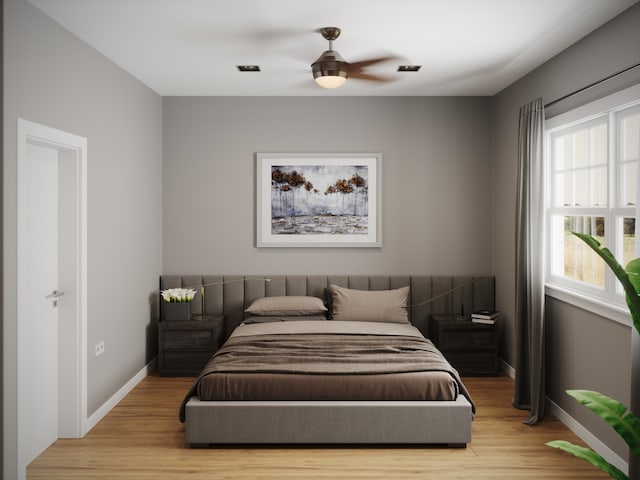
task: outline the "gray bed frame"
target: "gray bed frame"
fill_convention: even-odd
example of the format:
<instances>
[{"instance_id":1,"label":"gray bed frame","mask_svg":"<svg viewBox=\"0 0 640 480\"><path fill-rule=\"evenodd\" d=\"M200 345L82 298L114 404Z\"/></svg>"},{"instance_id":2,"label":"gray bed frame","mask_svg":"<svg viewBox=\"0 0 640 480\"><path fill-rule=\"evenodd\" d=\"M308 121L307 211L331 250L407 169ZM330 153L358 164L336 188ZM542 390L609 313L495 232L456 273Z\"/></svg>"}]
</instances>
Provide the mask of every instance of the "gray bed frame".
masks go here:
<instances>
[{"instance_id":1,"label":"gray bed frame","mask_svg":"<svg viewBox=\"0 0 640 480\"><path fill-rule=\"evenodd\" d=\"M190 446L201 446L227 444L444 444L463 448L471 439L472 406L462 395L455 401L203 401L194 397L186 404L185 443ZM410 292L409 316L412 323L428 338L430 315L470 313L475 310L494 308L494 278L489 276L406 276L286 275L163 275L160 279L160 289L205 285L203 299L199 288L191 310L194 315L225 316L226 338L245 318L244 310L256 298L267 296L294 295L309 295L324 298L326 288L331 284L362 290L382 290L410 286ZM441 294L466 283L467 284L446 295ZM435 297L432 302L416 306Z\"/></svg>"}]
</instances>

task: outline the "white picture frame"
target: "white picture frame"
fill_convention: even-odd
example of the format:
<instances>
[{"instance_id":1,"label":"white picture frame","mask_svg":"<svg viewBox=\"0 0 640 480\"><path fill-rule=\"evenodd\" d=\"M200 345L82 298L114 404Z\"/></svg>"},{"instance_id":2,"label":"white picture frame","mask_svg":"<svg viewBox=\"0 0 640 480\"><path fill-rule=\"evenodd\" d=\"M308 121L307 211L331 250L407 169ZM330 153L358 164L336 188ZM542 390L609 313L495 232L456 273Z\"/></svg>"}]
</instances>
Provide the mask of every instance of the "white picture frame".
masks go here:
<instances>
[{"instance_id":1,"label":"white picture frame","mask_svg":"<svg viewBox=\"0 0 640 480\"><path fill-rule=\"evenodd\" d=\"M382 246L381 231L381 153L256 153L256 244L258 248L269 247L371 247L378 248Z\"/></svg>"}]
</instances>

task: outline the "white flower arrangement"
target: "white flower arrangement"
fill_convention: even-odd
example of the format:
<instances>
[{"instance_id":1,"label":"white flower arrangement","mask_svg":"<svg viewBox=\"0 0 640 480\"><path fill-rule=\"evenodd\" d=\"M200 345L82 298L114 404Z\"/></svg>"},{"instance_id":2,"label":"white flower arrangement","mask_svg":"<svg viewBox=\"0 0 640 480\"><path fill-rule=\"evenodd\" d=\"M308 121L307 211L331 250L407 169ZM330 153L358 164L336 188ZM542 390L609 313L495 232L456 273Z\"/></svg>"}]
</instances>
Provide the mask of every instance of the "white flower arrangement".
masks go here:
<instances>
[{"instance_id":1,"label":"white flower arrangement","mask_svg":"<svg viewBox=\"0 0 640 480\"><path fill-rule=\"evenodd\" d=\"M171 288L160 292L164 301L168 303L185 303L190 302L193 300L197 290L186 288Z\"/></svg>"}]
</instances>

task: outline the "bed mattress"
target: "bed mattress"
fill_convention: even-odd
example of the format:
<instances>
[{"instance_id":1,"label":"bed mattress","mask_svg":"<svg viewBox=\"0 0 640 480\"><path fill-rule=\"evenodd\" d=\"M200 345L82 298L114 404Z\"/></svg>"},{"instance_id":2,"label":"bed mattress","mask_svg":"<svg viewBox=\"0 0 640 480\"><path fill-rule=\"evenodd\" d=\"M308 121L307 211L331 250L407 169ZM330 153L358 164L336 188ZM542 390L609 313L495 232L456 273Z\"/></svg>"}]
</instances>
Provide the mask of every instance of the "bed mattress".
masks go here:
<instances>
[{"instance_id":1,"label":"bed mattress","mask_svg":"<svg viewBox=\"0 0 640 480\"><path fill-rule=\"evenodd\" d=\"M240 325L225 344L208 363L185 398L185 404L191 396L197 396L200 400L227 401L299 401L327 400L380 401L404 401L429 400L454 401L460 393L471 400L458 374L431 342L412 325L376 322L321 321L297 321Z\"/></svg>"}]
</instances>

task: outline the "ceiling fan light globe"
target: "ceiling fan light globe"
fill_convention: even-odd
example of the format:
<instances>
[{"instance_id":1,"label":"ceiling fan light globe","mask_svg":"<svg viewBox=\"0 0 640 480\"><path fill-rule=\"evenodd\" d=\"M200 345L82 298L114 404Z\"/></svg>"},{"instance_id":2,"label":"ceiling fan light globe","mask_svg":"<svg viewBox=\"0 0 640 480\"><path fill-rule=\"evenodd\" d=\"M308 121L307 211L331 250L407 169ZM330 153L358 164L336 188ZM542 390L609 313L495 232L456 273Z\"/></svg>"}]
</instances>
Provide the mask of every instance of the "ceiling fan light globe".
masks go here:
<instances>
[{"instance_id":1,"label":"ceiling fan light globe","mask_svg":"<svg viewBox=\"0 0 640 480\"><path fill-rule=\"evenodd\" d=\"M341 87L345 83L347 79L346 77L333 75L326 75L324 76L316 77L315 81L320 87L329 89L333 89Z\"/></svg>"}]
</instances>

